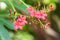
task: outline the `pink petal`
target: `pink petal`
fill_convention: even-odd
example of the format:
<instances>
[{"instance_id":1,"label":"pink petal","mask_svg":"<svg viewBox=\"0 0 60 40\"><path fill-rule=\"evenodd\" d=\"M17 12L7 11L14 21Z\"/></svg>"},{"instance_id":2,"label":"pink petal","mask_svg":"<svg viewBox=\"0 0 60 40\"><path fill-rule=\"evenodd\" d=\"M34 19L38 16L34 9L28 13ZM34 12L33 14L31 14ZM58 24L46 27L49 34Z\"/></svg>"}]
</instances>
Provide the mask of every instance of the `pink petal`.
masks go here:
<instances>
[{"instance_id":1,"label":"pink petal","mask_svg":"<svg viewBox=\"0 0 60 40\"><path fill-rule=\"evenodd\" d=\"M32 11L33 7L32 9L32 6L31 6L27 8L28 11Z\"/></svg>"},{"instance_id":2,"label":"pink petal","mask_svg":"<svg viewBox=\"0 0 60 40\"><path fill-rule=\"evenodd\" d=\"M46 12L45 14L42 15L47 16Z\"/></svg>"},{"instance_id":3,"label":"pink petal","mask_svg":"<svg viewBox=\"0 0 60 40\"><path fill-rule=\"evenodd\" d=\"M14 30L17 30L19 28L16 26L14 26Z\"/></svg>"},{"instance_id":4,"label":"pink petal","mask_svg":"<svg viewBox=\"0 0 60 40\"><path fill-rule=\"evenodd\" d=\"M45 20L46 20L46 17L43 16L42 19Z\"/></svg>"},{"instance_id":5,"label":"pink petal","mask_svg":"<svg viewBox=\"0 0 60 40\"><path fill-rule=\"evenodd\" d=\"M23 29L22 26L19 26L19 29L22 30Z\"/></svg>"},{"instance_id":6,"label":"pink petal","mask_svg":"<svg viewBox=\"0 0 60 40\"><path fill-rule=\"evenodd\" d=\"M48 22L44 25L46 26L50 26L50 24L52 23Z\"/></svg>"}]
</instances>

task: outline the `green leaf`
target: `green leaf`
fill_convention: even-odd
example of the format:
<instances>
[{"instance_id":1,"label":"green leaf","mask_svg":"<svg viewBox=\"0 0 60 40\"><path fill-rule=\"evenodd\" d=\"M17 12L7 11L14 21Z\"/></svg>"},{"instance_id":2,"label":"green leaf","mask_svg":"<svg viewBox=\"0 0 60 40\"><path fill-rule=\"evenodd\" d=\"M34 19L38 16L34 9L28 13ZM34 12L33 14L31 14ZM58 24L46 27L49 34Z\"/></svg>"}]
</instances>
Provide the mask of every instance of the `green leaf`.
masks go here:
<instances>
[{"instance_id":1,"label":"green leaf","mask_svg":"<svg viewBox=\"0 0 60 40\"><path fill-rule=\"evenodd\" d=\"M0 31L1 39L4 40L10 40L9 33L8 32L0 22Z\"/></svg>"},{"instance_id":2,"label":"green leaf","mask_svg":"<svg viewBox=\"0 0 60 40\"><path fill-rule=\"evenodd\" d=\"M0 21L2 21L2 22L6 27L10 29L14 29L14 25L13 24L10 20L6 20L6 19L0 17Z\"/></svg>"},{"instance_id":3,"label":"green leaf","mask_svg":"<svg viewBox=\"0 0 60 40\"><path fill-rule=\"evenodd\" d=\"M6 18L10 15L8 13L4 13L0 12L0 17L2 17Z\"/></svg>"},{"instance_id":4,"label":"green leaf","mask_svg":"<svg viewBox=\"0 0 60 40\"><path fill-rule=\"evenodd\" d=\"M19 1L17 2L13 0L12 2L17 9L25 12L26 13L27 13L29 12L25 9L27 8L24 4L20 3L17 3L21 1Z\"/></svg>"},{"instance_id":5,"label":"green leaf","mask_svg":"<svg viewBox=\"0 0 60 40\"><path fill-rule=\"evenodd\" d=\"M2 40L1 37L0 35L0 40Z\"/></svg>"}]
</instances>

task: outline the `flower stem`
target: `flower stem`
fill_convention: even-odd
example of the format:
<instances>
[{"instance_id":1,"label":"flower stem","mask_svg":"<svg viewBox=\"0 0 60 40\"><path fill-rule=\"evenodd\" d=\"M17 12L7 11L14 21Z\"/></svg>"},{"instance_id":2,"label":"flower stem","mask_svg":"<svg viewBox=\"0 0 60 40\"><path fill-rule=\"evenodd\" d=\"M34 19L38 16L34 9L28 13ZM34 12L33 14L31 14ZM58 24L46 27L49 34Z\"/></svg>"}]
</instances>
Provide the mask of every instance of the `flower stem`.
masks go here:
<instances>
[{"instance_id":1,"label":"flower stem","mask_svg":"<svg viewBox=\"0 0 60 40\"><path fill-rule=\"evenodd\" d=\"M11 1L12 0L8 0L14 12L16 12L14 18L14 22L16 18L17 17L17 13L16 10L13 5Z\"/></svg>"},{"instance_id":2,"label":"flower stem","mask_svg":"<svg viewBox=\"0 0 60 40\"><path fill-rule=\"evenodd\" d=\"M38 19L40 23L41 24L43 29L48 28L45 26L44 25L41 21L41 20Z\"/></svg>"},{"instance_id":3,"label":"flower stem","mask_svg":"<svg viewBox=\"0 0 60 40\"><path fill-rule=\"evenodd\" d=\"M41 25L43 26L43 22L42 24L41 20L38 19Z\"/></svg>"},{"instance_id":4,"label":"flower stem","mask_svg":"<svg viewBox=\"0 0 60 40\"><path fill-rule=\"evenodd\" d=\"M16 11L11 1L12 0L8 0L10 4L11 5L13 10Z\"/></svg>"},{"instance_id":5,"label":"flower stem","mask_svg":"<svg viewBox=\"0 0 60 40\"><path fill-rule=\"evenodd\" d=\"M18 0L25 5L27 7L29 6L21 0Z\"/></svg>"}]
</instances>

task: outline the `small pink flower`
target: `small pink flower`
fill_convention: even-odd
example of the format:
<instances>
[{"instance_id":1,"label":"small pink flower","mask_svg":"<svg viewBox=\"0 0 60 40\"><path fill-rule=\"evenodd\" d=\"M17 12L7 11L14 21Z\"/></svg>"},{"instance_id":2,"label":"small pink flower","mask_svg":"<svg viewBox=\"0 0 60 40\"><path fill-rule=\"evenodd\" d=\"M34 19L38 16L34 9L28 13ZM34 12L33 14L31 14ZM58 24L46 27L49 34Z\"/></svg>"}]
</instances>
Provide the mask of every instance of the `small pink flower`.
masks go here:
<instances>
[{"instance_id":1,"label":"small pink flower","mask_svg":"<svg viewBox=\"0 0 60 40\"><path fill-rule=\"evenodd\" d=\"M44 28L44 29L50 26L51 24L52 23L48 22L42 26L40 26L40 28Z\"/></svg>"},{"instance_id":2,"label":"small pink flower","mask_svg":"<svg viewBox=\"0 0 60 40\"><path fill-rule=\"evenodd\" d=\"M46 19L47 15L44 10L40 10L40 18L44 20Z\"/></svg>"},{"instance_id":3,"label":"small pink flower","mask_svg":"<svg viewBox=\"0 0 60 40\"><path fill-rule=\"evenodd\" d=\"M41 17L40 12L41 11L37 11L35 17L37 18L41 18L40 15Z\"/></svg>"},{"instance_id":4,"label":"small pink flower","mask_svg":"<svg viewBox=\"0 0 60 40\"><path fill-rule=\"evenodd\" d=\"M27 9L29 12L33 10L32 6L28 7Z\"/></svg>"},{"instance_id":5,"label":"small pink flower","mask_svg":"<svg viewBox=\"0 0 60 40\"><path fill-rule=\"evenodd\" d=\"M21 15L20 15L17 20L13 22L14 26L14 30L20 29L21 31L22 29L22 28L26 23L27 25L26 17Z\"/></svg>"},{"instance_id":6,"label":"small pink flower","mask_svg":"<svg viewBox=\"0 0 60 40\"><path fill-rule=\"evenodd\" d=\"M39 12L38 10L35 16L37 18L41 18L42 20L46 20L47 14L43 11L45 10L40 10Z\"/></svg>"},{"instance_id":7,"label":"small pink flower","mask_svg":"<svg viewBox=\"0 0 60 40\"><path fill-rule=\"evenodd\" d=\"M50 24L52 23L48 22L44 25L48 27L49 25L50 27Z\"/></svg>"},{"instance_id":8,"label":"small pink flower","mask_svg":"<svg viewBox=\"0 0 60 40\"><path fill-rule=\"evenodd\" d=\"M30 15L33 16L37 15L36 14L36 11L34 10L32 11L31 11Z\"/></svg>"}]
</instances>

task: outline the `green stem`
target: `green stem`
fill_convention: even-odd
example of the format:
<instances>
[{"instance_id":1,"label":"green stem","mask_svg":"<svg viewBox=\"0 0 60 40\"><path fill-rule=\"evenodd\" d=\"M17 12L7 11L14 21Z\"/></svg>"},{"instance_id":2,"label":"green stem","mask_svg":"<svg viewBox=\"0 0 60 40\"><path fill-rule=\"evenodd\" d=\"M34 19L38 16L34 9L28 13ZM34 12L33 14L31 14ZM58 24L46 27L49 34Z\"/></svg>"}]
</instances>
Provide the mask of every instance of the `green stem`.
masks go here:
<instances>
[{"instance_id":1,"label":"green stem","mask_svg":"<svg viewBox=\"0 0 60 40\"><path fill-rule=\"evenodd\" d=\"M41 25L43 26L43 22L42 24L41 20L38 19Z\"/></svg>"},{"instance_id":2,"label":"green stem","mask_svg":"<svg viewBox=\"0 0 60 40\"><path fill-rule=\"evenodd\" d=\"M11 5L13 10L16 11L11 1L12 0L8 0L10 4Z\"/></svg>"},{"instance_id":3,"label":"green stem","mask_svg":"<svg viewBox=\"0 0 60 40\"><path fill-rule=\"evenodd\" d=\"M13 5L11 1L9 0L8 0L10 4L11 5L13 10L15 11L13 12L16 12L15 16L13 17L15 17L14 20L14 22L17 16L17 13L16 10Z\"/></svg>"},{"instance_id":4,"label":"green stem","mask_svg":"<svg viewBox=\"0 0 60 40\"><path fill-rule=\"evenodd\" d=\"M45 26L43 26L45 25L41 22L42 21L38 19L41 25L45 28L48 28Z\"/></svg>"},{"instance_id":5,"label":"green stem","mask_svg":"<svg viewBox=\"0 0 60 40\"><path fill-rule=\"evenodd\" d=\"M18 0L25 5L27 7L29 6L21 0Z\"/></svg>"}]
</instances>

